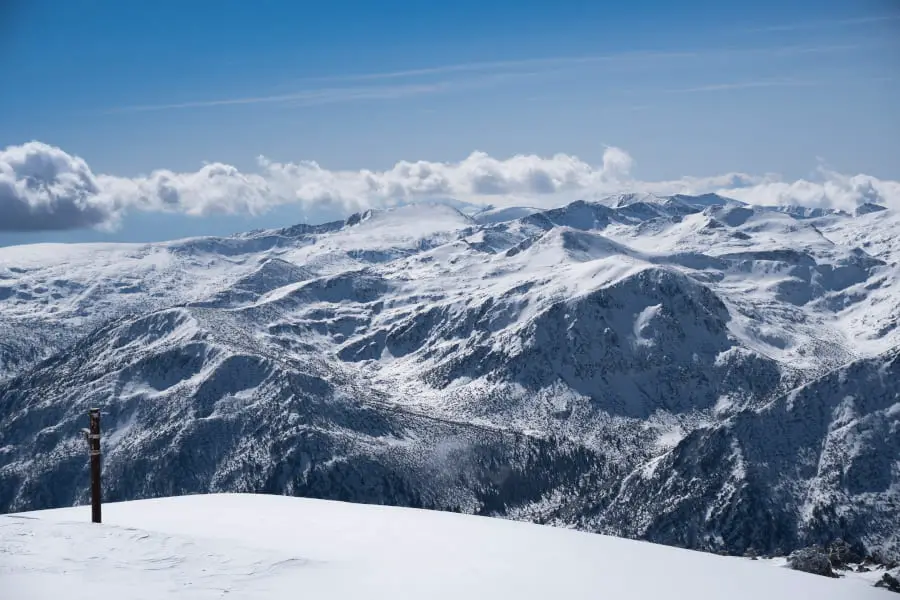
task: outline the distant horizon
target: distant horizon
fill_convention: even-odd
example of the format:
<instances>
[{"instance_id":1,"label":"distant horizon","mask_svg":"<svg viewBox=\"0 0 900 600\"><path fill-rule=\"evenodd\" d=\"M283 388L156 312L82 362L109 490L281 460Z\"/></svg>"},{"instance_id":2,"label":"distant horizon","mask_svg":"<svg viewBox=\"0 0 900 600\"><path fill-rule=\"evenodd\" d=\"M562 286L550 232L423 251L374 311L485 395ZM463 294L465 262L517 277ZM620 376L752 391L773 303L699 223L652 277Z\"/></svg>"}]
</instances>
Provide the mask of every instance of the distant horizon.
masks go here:
<instances>
[{"instance_id":1,"label":"distant horizon","mask_svg":"<svg viewBox=\"0 0 900 600\"><path fill-rule=\"evenodd\" d=\"M670 194L666 195L649 193L619 192L592 200L577 199L554 206L540 207L526 205L512 206L497 206L489 204L480 205L463 203L450 198L444 199L437 198L387 207L375 207L362 209L342 217L318 221L286 222L267 227L249 227L221 233L186 235L178 235L170 237L124 240L98 239L90 240L72 240L14 241L5 244L4 236L0 234L0 248L27 245L48 243L69 244L89 243L110 244L147 244L173 242L195 238L224 238L237 237L249 234L282 230L301 225L317 227L338 223L344 223L356 216L363 216L367 213L388 212L416 206L442 206L453 209L465 216L472 218L489 211L501 211L505 209L526 209L542 212L563 208L577 202L595 203L609 205L603 201L622 196L646 194L662 199L678 196L693 198L715 195L727 200L751 207L774 207L823 210L852 217L856 216L853 211L845 208L832 208L799 204L753 204L712 192L700 194ZM891 210L886 205L868 201L861 201L857 206L876 206L885 210ZM97 234L104 235L104 231Z\"/></svg>"}]
</instances>

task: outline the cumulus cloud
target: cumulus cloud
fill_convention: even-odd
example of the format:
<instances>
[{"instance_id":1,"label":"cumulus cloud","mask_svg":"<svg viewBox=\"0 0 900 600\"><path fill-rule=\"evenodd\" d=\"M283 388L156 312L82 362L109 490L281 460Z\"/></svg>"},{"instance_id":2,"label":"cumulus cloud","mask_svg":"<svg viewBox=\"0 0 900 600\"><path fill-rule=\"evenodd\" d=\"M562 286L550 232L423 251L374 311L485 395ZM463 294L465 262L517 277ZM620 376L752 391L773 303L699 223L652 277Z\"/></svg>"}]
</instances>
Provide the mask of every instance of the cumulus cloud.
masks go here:
<instances>
[{"instance_id":1,"label":"cumulus cloud","mask_svg":"<svg viewBox=\"0 0 900 600\"><path fill-rule=\"evenodd\" d=\"M427 200L452 198L476 204L554 206L579 198L597 199L610 194L635 191L661 194L714 192L755 204L795 204L849 209L868 201L900 208L900 182L882 180L866 175L849 176L821 168L816 180L786 181L774 174L730 173L705 177L688 176L672 181L641 181L632 176L634 161L625 150L607 146L600 165L592 165L568 154L548 156L522 155L499 159L478 151L458 162L401 161L386 171L331 171L314 162L279 163L260 156L256 172L245 173L230 165L211 162L192 172L153 171L150 175L129 178L93 173L85 161L53 146L32 142L0 151L0 231L26 231L96 227L113 228L125 211L162 211L198 216L214 214L261 214L281 204L295 204L307 209L326 209L348 213L363 209Z\"/></svg>"},{"instance_id":2,"label":"cumulus cloud","mask_svg":"<svg viewBox=\"0 0 900 600\"><path fill-rule=\"evenodd\" d=\"M173 211L197 216L212 214L262 214L278 199L276 193L265 177L259 174L244 174L232 166L219 163L212 163L202 166L197 172L177 173L166 170L155 171L148 176L125 178L110 176L100 176L98 180L104 192L120 204L146 210Z\"/></svg>"},{"instance_id":3,"label":"cumulus cloud","mask_svg":"<svg viewBox=\"0 0 900 600\"><path fill-rule=\"evenodd\" d=\"M845 209L851 209L863 203L883 204L895 208L900 208L900 182L882 180L866 175L847 176L825 169L819 169L822 181L811 181L803 179L791 182L770 178L749 186L724 190L732 197L753 204L769 205L788 204L796 204L806 206Z\"/></svg>"},{"instance_id":4,"label":"cumulus cloud","mask_svg":"<svg viewBox=\"0 0 900 600\"><path fill-rule=\"evenodd\" d=\"M105 196L100 183L84 161L59 149L35 142L18 146L13 146L0 151L0 231L23 231L63 229L102 226L115 223L119 208Z\"/></svg>"}]
</instances>

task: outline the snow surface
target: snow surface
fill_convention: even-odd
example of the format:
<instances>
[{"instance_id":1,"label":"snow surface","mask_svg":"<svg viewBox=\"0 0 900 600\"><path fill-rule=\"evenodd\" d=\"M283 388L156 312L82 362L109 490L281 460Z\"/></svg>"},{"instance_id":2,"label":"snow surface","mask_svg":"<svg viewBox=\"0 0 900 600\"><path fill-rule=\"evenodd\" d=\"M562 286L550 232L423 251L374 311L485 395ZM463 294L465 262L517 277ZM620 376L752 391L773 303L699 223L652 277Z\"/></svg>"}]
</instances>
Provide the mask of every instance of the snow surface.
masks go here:
<instances>
[{"instance_id":1,"label":"snow surface","mask_svg":"<svg viewBox=\"0 0 900 600\"><path fill-rule=\"evenodd\" d=\"M479 224L484 225L495 224L515 220L526 217L542 211L540 209L528 207L504 207L502 208L491 208L480 211L472 215L472 219Z\"/></svg>"},{"instance_id":2,"label":"snow surface","mask_svg":"<svg viewBox=\"0 0 900 600\"><path fill-rule=\"evenodd\" d=\"M128 600L240 598L429 599L442 600L583 598L692 600L816 598L822 600L885 598L884 592L867 586L862 580L833 580L739 558L730 558L569 530L456 514L274 496L227 494L104 504L104 525L90 524L88 506L0 517L0 574L4 598L23 600L53 599L94 600L101 598Z\"/></svg>"}]
</instances>

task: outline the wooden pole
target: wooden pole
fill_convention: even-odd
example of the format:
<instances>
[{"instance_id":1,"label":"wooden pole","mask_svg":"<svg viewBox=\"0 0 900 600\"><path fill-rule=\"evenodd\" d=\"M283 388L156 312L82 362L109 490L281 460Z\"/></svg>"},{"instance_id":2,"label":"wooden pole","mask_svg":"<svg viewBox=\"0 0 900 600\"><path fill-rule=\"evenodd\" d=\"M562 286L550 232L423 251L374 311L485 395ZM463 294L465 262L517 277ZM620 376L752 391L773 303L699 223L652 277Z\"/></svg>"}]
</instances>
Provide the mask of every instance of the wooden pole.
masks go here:
<instances>
[{"instance_id":1,"label":"wooden pole","mask_svg":"<svg viewBox=\"0 0 900 600\"><path fill-rule=\"evenodd\" d=\"M93 523L101 523L101 462L100 439L100 408L92 408L89 412L90 425L89 427L88 438L90 450L91 472L91 486L92 520Z\"/></svg>"}]
</instances>

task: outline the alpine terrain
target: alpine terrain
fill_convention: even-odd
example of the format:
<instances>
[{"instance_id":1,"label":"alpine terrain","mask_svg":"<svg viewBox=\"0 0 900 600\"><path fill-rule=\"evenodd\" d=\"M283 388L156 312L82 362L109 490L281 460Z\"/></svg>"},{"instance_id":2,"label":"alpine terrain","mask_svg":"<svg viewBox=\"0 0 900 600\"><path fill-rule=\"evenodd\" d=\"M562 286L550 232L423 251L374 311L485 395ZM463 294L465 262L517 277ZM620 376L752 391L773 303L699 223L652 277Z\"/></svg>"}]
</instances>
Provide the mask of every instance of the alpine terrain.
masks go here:
<instances>
[{"instance_id":1,"label":"alpine terrain","mask_svg":"<svg viewBox=\"0 0 900 600\"><path fill-rule=\"evenodd\" d=\"M661 197L630 194L543 211L525 208L466 213L442 204L419 204L355 215L343 222L149 244L41 244L0 248L0 512L71 506L88 500L87 408L103 410L104 500L109 502L204 492L260 492L495 515L711 551L784 555L801 547L841 540L886 561L900 557L900 212L866 204L853 214L821 209L752 206L715 195Z\"/></svg>"}]
</instances>

